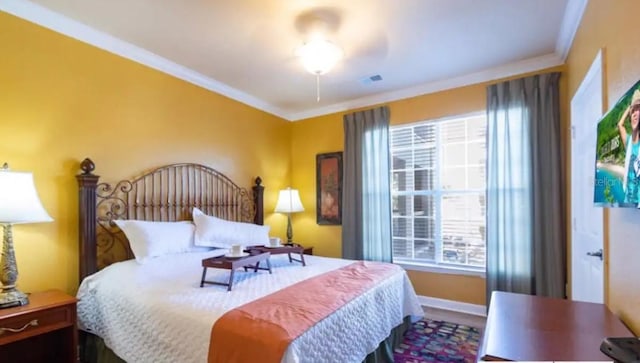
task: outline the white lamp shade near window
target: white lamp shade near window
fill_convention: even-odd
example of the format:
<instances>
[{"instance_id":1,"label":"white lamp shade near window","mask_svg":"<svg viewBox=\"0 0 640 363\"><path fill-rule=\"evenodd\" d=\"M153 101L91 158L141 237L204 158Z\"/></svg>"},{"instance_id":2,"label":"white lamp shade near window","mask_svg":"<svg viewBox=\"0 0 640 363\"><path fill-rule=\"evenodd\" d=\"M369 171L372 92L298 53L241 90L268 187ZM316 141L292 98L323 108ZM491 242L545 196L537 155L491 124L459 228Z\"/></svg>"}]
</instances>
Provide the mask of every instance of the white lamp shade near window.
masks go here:
<instances>
[{"instance_id":1,"label":"white lamp shade near window","mask_svg":"<svg viewBox=\"0 0 640 363\"><path fill-rule=\"evenodd\" d=\"M301 212L305 210L301 202L298 190L289 188L280 191L276 207L274 212L283 213L288 213Z\"/></svg>"},{"instance_id":2,"label":"white lamp shade near window","mask_svg":"<svg viewBox=\"0 0 640 363\"><path fill-rule=\"evenodd\" d=\"M16 172L5 170L0 170L0 223L9 223L13 224L41 222L49 222L53 220L48 214L42 205L36 191L32 173L22 172Z\"/></svg>"}]
</instances>

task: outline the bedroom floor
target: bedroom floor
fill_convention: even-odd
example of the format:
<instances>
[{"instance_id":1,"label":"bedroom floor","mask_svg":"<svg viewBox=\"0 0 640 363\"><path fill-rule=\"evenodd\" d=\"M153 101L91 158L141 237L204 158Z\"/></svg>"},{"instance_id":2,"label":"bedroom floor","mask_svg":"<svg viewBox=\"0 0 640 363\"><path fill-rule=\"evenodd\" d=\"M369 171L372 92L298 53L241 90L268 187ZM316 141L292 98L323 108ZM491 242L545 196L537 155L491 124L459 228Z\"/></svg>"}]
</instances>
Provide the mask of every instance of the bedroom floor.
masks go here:
<instances>
[{"instance_id":1,"label":"bedroom floor","mask_svg":"<svg viewBox=\"0 0 640 363\"><path fill-rule=\"evenodd\" d=\"M486 322L486 317L479 316L461 313L448 310L427 307L423 307L425 313L425 317L433 320L444 321L465 325L478 328L482 330L484 329Z\"/></svg>"}]
</instances>

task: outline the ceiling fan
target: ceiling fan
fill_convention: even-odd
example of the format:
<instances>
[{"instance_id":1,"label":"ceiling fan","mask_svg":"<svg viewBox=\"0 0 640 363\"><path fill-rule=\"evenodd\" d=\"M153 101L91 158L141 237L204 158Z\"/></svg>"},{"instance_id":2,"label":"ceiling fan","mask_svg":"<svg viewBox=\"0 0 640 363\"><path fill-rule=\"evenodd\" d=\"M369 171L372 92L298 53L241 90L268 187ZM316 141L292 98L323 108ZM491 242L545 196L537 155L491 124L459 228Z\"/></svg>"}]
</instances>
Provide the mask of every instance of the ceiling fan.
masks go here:
<instances>
[{"instance_id":1,"label":"ceiling fan","mask_svg":"<svg viewBox=\"0 0 640 363\"><path fill-rule=\"evenodd\" d=\"M307 71L316 76L316 89L317 101L320 102L319 76L327 73L339 62L344 59L351 60L360 60L371 57L382 58L387 55L387 46L386 37L378 32L367 31L367 29L358 30L358 34L345 34L349 29L341 26L343 17L341 9L328 7L319 7L304 11L294 18L294 24L295 28L305 40L302 45L296 47L295 54L300 60ZM350 39L358 39L359 44L349 48L355 51L346 57L342 47L331 40L336 39ZM362 44L362 39L366 37L366 33L374 33L374 36L369 36L368 44Z\"/></svg>"}]
</instances>

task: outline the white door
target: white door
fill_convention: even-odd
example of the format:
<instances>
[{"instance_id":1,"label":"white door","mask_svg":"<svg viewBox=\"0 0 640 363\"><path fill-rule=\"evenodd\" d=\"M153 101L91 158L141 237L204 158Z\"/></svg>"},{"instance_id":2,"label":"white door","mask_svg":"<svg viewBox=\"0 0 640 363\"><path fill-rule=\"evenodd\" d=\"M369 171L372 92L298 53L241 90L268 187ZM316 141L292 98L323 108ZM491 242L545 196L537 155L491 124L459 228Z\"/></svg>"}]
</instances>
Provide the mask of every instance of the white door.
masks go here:
<instances>
[{"instance_id":1,"label":"white door","mask_svg":"<svg viewBox=\"0 0 640 363\"><path fill-rule=\"evenodd\" d=\"M597 124L602 115L602 72L601 51L599 53L577 91L571 102L571 211L572 224L571 243L571 259L572 271L571 276L572 300L604 303L603 286L603 208L594 206L595 155L597 128Z\"/></svg>"}]
</instances>

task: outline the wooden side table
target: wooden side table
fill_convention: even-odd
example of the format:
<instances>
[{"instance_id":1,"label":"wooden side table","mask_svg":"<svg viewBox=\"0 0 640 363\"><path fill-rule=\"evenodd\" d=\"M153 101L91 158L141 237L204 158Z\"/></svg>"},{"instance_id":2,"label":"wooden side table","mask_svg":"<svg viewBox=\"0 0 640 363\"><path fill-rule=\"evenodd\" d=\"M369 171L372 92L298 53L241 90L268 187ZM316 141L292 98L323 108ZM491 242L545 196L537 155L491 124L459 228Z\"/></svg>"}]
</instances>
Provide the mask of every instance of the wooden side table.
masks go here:
<instances>
[{"instance_id":1,"label":"wooden side table","mask_svg":"<svg viewBox=\"0 0 640 363\"><path fill-rule=\"evenodd\" d=\"M30 294L29 298L30 304L18 307L0 309L0 361L7 362L78 362L77 348L78 344L76 325L76 298L55 290Z\"/></svg>"}]
</instances>

